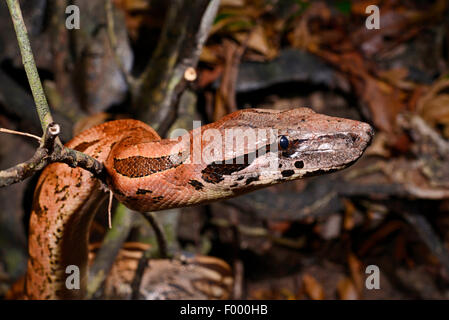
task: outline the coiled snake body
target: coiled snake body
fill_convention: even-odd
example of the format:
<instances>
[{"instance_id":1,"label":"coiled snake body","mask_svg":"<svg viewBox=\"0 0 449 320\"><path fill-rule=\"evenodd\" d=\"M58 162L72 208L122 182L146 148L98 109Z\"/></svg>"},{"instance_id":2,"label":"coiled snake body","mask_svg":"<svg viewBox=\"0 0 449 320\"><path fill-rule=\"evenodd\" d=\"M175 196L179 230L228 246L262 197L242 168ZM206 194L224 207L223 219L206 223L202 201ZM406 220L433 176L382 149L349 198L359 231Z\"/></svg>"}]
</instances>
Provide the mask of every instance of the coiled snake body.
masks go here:
<instances>
[{"instance_id":1,"label":"coiled snake body","mask_svg":"<svg viewBox=\"0 0 449 320\"><path fill-rule=\"evenodd\" d=\"M178 139L161 139L153 129L140 121L132 120L119 120L105 123L85 131L69 142L67 146L91 155L104 163L108 174L108 187L117 199L132 209L140 211L152 211L194 205L236 196L256 189L309 175L320 174L344 168L359 158L371 140L372 128L366 123L322 115L304 107L285 111L258 109L248 109L233 113L216 122L193 130ZM25 280L24 295L28 299L84 298L87 278L88 244L88 231L96 210L105 194L100 188L100 184L90 173L79 168L71 168L64 164L56 163L48 166L41 175L35 191L30 222L28 267ZM68 290L64 284L67 276L65 272L67 265L76 265L80 268L81 290ZM241 145L233 148L219 140L227 135L228 131L237 132L231 140L231 145L240 138Z\"/></svg>"}]
</instances>

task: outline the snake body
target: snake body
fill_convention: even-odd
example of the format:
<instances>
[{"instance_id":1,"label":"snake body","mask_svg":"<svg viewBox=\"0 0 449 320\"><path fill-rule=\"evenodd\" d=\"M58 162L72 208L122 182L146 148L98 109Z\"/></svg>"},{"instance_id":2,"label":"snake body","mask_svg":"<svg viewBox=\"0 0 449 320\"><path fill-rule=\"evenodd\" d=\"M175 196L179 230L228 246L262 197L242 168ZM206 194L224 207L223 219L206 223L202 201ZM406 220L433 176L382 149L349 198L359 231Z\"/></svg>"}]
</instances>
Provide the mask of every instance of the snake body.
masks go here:
<instances>
[{"instance_id":1,"label":"snake body","mask_svg":"<svg viewBox=\"0 0 449 320\"><path fill-rule=\"evenodd\" d=\"M242 110L231 114L218 121L193 130L176 139L161 139L151 127L137 120L120 120L108 122L84 131L69 142L67 146L90 155L103 162L108 174L108 187L117 199L133 210L151 211L195 205L237 196L270 185L345 168L359 158L371 140L372 128L366 123L323 115L306 108L298 108L284 111L257 109ZM65 164L55 163L47 166L40 177L35 191L30 222L28 270L25 277L24 296L30 299L79 299L84 297L87 282L88 236L90 224L101 201L107 195L100 189L100 182L88 172L78 168L71 168ZM67 265L79 266L82 287L78 290L68 290L65 285ZM238 132L230 141L237 146L229 147L229 143L218 143L230 132ZM237 139L244 142L238 146Z\"/></svg>"}]
</instances>

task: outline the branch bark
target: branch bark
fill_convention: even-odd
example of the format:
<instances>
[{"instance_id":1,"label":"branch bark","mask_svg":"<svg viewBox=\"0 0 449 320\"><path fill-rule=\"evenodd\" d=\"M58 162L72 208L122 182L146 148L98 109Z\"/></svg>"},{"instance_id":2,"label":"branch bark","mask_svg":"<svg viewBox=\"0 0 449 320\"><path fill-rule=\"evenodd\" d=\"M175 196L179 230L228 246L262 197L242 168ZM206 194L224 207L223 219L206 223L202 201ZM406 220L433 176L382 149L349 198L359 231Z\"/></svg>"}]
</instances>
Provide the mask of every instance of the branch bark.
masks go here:
<instances>
[{"instance_id":1,"label":"branch bark","mask_svg":"<svg viewBox=\"0 0 449 320\"><path fill-rule=\"evenodd\" d=\"M71 167L80 167L94 174L94 176L105 182L103 167L102 163L91 157L78 151L63 146L58 137L60 130L60 125L51 122L47 127L40 145L33 156L28 160L13 167L5 170L0 171L0 187L4 187L21 181L29 177L36 172L41 170L50 163L57 162L62 162L67 164Z\"/></svg>"}]
</instances>

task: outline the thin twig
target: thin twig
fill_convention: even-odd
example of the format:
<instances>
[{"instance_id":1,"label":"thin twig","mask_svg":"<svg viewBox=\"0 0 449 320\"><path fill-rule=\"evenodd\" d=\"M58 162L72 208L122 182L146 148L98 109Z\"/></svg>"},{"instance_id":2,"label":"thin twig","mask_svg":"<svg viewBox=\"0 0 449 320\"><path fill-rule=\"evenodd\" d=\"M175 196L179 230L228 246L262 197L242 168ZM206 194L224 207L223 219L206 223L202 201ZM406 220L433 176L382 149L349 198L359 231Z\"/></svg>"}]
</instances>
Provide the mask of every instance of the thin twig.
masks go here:
<instances>
[{"instance_id":1,"label":"thin twig","mask_svg":"<svg viewBox=\"0 0 449 320\"><path fill-rule=\"evenodd\" d=\"M107 28L107 32L109 43L111 47L113 56L116 63L129 88L132 88L135 82L135 80L126 69L118 53L117 36L116 38L115 31L114 10L112 0L106 0L105 3L106 18Z\"/></svg>"},{"instance_id":2,"label":"thin twig","mask_svg":"<svg viewBox=\"0 0 449 320\"><path fill-rule=\"evenodd\" d=\"M166 238L161 226L157 220L155 213L151 212L149 212L144 214L144 216L150 224L155 234L156 238L158 244L159 254L161 258L168 258L167 242Z\"/></svg>"},{"instance_id":3,"label":"thin twig","mask_svg":"<svg viewBox=\"0 0 449 320\"><path fill-rule=\"evenodd\" d=\"M50 111L39 76L32 51L25 24L22 15L19 2L18 0L6 0L10 13L16 34L22 57L23 64L25 69L30 86L36 105L36 109L39 116L43 132L45 132L49 124L53 122L53 120Z\"/></svg>"},{"instance_id":4,"label":"thin twig","mask_svg":"<svg viewBox=\"0 0 449 320\"><path fill-rule=\"evenodd\" d=\"M108 225L110 230L112 227L112 223L111 219L112 213L111 215L112 207L113 197L113 193L110 189L109 191L109 195L108 210Z\"/></svg>"},{"instance_id":5,"label":"thin twig","mask_svg":"<svg viewBox=\"0 0 449 320\"><path fill-rule=\"evenodd\" d=\"M30 137L35 139L40 142L41 142L41 138L35 135L18 131L8 129L4 128L0 128L0 132L5 133L19 135Z\"/></svg>"},{"instance_id":6,"label":"thin twig","mask_svg":"<svg viewBox=\"0 0 449 320\"><path fill-rule=\"evenodd\" d=\"M131 285L131 292L132 290L131 300L139 300L140 298L140 288L142 280L148 261L151 257L151 256L153 252L151 247L143 252L141 257L138 262L138 265L135 272Z\"/></svg>"}]
</instances>

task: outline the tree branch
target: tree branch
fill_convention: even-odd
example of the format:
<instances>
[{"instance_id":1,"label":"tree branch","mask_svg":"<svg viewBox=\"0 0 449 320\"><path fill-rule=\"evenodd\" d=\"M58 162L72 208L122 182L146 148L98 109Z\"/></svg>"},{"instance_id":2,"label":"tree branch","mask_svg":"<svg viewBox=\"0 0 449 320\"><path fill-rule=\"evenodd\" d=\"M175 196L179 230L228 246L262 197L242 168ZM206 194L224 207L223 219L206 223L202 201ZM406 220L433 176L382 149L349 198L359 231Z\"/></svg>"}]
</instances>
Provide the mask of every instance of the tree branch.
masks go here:
<instances>
[{"instance_id":1,"label":"tree branch","mask_svg":"<svg viewBox=\"0 0 449 320\"><path fill-rule=\"evenodd\" d=\"M135 80L127 70L123 64L122 60L119 55L118 51L117 38L115 34L115 30L114 9L112 0L106 0L105 3L106 19L108 39L113 53L114 59L128 86L130 89L134 84Z\"/></svg>"},{"instance_id":2,"label":"tree branch","mask_svg":"<svg viewBox=\"0 0 449 320\"><path fill-rule=\"evenodd\" d=\"M71 167L80 167L94 174L94 176L105 182L103 169L103 165L95 159L78 151L63 146L58 138L60 131L60 126L54 123L50 123L47 128L39 146L35 153L30 159L11 168L0 171L0 187L4 187L21 181L29 177L36 172L41 170L50 163L57 162L62 162L67 164Z\"/></svg>"},{"instance_id":3,"label":"tree branch","mask_svg":"<svg viewBox=\"0 0 449 320\"><path fill-rule=\"evenodd\" d=\"M164 231L163 231L162 227L158 221L156 216L154 212L147 212L143 214L153 229L157 241L159 253L159 257L165 259L163 258L168 258L167 242Z\"/></svg>"}]
</instances>

